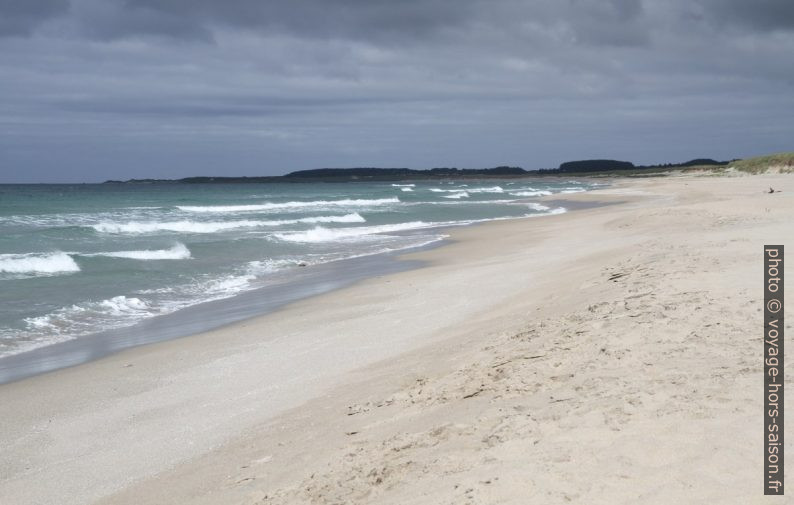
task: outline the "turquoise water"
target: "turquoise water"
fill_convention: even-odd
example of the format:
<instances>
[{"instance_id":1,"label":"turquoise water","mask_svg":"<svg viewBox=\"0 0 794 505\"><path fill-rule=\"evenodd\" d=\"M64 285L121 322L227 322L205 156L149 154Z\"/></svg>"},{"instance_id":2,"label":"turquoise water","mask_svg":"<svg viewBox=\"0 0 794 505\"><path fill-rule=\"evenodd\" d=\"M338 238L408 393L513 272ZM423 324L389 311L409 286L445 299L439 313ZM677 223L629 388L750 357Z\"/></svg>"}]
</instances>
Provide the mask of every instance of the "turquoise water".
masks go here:
<instances>
[{"instance_id":1,"label":"turquoise water","mask_svg":"<svg viewBox=\"0 0 794 505\"><path fill-rule=\"evenodd\" d=\"M0 185L0 357L114 328L118 328L207 301L231 297L266 284L273 273L288 274L293 269L354 257L417 247L443 239L442 228L497 219L541 216L566 211L533 201L543 195L584 191L593 185L574 181L486 181L453 182L308 184L257 184L25 185Z\"/></svg>"}]
</instances>

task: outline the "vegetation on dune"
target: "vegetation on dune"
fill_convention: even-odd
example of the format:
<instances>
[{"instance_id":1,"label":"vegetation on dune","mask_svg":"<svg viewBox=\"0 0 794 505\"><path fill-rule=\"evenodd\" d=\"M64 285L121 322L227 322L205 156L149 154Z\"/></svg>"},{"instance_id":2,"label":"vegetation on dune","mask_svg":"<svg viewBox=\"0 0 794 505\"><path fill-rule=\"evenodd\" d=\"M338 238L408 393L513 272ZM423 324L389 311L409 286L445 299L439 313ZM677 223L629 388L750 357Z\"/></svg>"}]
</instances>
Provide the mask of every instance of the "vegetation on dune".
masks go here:
<instances>
[{"instance_id":1,"label":"vegetation on dune","mask_svg":"<svg viewBox=\"0 0 794 505\"><path fill-rule=\"evenodd\" d=\"M787 173L794 172L794 152L784 152L774 154L761 156L739 160L731 163L728 168L731 168L737 171L755 174L765 172L770 169L776 169Z\"/></svg>"}]
</instances>

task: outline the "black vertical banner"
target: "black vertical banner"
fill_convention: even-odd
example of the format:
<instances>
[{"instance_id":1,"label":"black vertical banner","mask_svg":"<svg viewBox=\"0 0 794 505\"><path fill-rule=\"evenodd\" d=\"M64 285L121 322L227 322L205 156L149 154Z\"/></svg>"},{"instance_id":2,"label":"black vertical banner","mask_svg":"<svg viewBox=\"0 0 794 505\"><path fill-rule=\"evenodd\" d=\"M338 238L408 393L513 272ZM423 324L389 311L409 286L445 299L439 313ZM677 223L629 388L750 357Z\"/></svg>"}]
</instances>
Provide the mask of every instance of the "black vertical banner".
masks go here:
<instances>
[{"instance_id":1,"label":"black vertical banner","mask_svg":"<svg viewBox=\"0 0 794 505\"><path fill-rule=\"evenodd\" d=\"M764 245L764 409L764 469L765 495L784 495L784 245Z\"/></svg>"}]
</instances>

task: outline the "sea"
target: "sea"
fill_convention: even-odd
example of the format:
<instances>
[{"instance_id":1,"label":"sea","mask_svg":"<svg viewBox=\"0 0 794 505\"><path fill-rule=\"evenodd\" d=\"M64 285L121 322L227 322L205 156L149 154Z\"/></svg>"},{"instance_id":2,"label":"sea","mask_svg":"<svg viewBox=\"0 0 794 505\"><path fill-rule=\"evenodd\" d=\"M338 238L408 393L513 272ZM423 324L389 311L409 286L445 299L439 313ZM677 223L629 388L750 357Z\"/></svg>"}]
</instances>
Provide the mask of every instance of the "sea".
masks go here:
<instances>
[{"instance_id":1,"label":"sea","mask_svg":"<svg viewBox=\"0 0 794 505\"><path fill-rule=\"evenodd\" d=\"M110 329L134 329L148 320L258 290L277 281L283 290L292 277L311 284L313 269L321 273L320 266L418 248L443 241L450 228L495 220L535 218L566 212L566 207L540 203L539 197L587 191L596 185L591 182L568 180L491 179L401 182L196 184L154 183L55 185L0 185L0 359L64 342L97 337ZM345 268L337 268L334 275L345 276ZM317 282L328 282L327 276L318 275Z\"/></svg>"}]
</instances>

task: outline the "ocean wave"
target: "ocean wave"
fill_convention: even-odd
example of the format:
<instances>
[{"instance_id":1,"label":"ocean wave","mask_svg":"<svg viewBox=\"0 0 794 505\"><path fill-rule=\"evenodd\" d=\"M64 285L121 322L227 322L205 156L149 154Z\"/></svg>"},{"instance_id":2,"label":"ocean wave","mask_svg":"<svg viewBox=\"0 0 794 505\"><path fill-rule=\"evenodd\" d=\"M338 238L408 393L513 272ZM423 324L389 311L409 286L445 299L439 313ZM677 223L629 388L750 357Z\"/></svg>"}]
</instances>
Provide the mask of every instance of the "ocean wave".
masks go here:
<instances>
[{"instance_id":1,"label":"ocean wave","mask_svg":"<svg viewBox=\"0 0 794 505\"><path fill-rule=\"evenodd\" d=\"M178 243L169 249L159 250L137 250L108 252L83 254L75 253L83 256L94 257L98 256L107 257L141 260L178 260L189 259L192 257L189 249L184 244Z\"/></svg>"},{"instance_id":2,"label":"ocean wave","mask_svg":"<svg viewBox=\"0 0 794 505\"><path fill-rule=\"evenodd\" d=\"M341 216L324 216L301 218L293 220L284 220L278 223L280 224L312 223L362 223L367 220L357 213L352 213Z\"/></svg>"},{"instance_id":3,"label":"ocean wave","mask_svg":"<svg viewBox=\"0 0 794 505\"><path fill-rule=\"evenodd\" d=\"M148 303L136 297L116 296L97 302L87 302L81 305L73 305L61 308L42 316L25 318L23 321L29 331L35 331L40 335L46 334L53 335L67 335L84 332L95 327L97 318L120 316L125 319L137 319L143 315L151 315L152 310Z\"/></svg>"},{"instance_id":4,"label":"ocean wave","mask_svg":"<svg viewBox=\"0 0 794 505\"><path fill-rule=\"evenodd\" d=\"M0 254L0 273L11 274L40 274L48 275L77 272L81 269L71 256L63 252L56 252L54 253L3 254Z\"/></svg>"},{"instance_id":5,"label":"ocean wave","mask_svg":"<svg viewBox=\"0 0 794 505\"><path fill-rule=\"evenodd\" d=\"M544 190L534 190L532 191L524 191L510 192L509 194L513 196L525 197L538 196L547 196L552 194L552 192Z\"/></svg>"},{"instance_id":6,"label":"ocean wave","mask_svg":"<svg viewBox=\"0 0 794 505\"><path fill-rule=\"evenodd\" d=\"M413 189L410 187L401 187L400 190L404 192L413 192Z\"/></svg>"},{"instance_id":7,"label":"ocean wave","mask_svg":"<svg viewBox=\"0 0 794 505\"><path fill-rule=\"evenodd\" d=\"M410 188L415 187L415 184L391 184L392 187L408 187Z\"/></svg>"},{"instance_id":8,"label":"ocean wave","mask_svg":"<svg viewBox=\"0 0 794 505\"><path fill-rule=\"evenodd\" d=\"M494 186L490 187L482 187L468 188L468 186L465 190L458 188L447 189L437 188L430 188L429 191L437 193L454 193L462 191L466 191L470 193L503 193L504 189L499 186Z\"/></svg>"},{"instance_id":9,"label":"ocean wave","mask_svg":"<svg viewBox=\"0 0 794 505\"><path fill-rule=\"evenodd\" d=\"M547 206L542 204L536 203L532 202L534 203L528 203L527 206L532 209L541 212L550 210L550 207Z\"/></svg>"},{"instance_id":10,"label":"ocean wave","mask_svg":"<svg viewBox=\"0 0 794 505\"><path fill-rule=\"evenodd\" d=\"M257 278L280 269L306 262L290 258L277 258L250 262L223 276L199 279L191 283L135 292L129 295L121 295L98 301L86 301L57 309L45 315L22 319L25 327L18 336L27 342L22 348L12 350L17 352L74 338L98 331L128 326L150 317L171 313L183 308L205 302L228 298L254 287L253 283Z\"/></svg>"},{"instance_id":11,"label":"ocean wave","mask_svg":"<svg viewBox=\"0 0 794 505\"><path fill-rule=\"evenodd\" d=\"M186 212L209 213L240 212L252 212L296 208L319 207L362 207L386 205L400 203L399 198L393 197L392 198L372 199L352 199L330 200L302 201L297 201L248 205L212 206L177 206L178 209Z\"/></svg>"},{"instance_id":12,"label":"ocean wave","mask_svg":"<svg viewBox=\"0 0 794 505\"><path fill-rule=\"evenodd\" d=\"M470 196L468 192L463 190L461 190L461 191L453 193L452 194L443 196L443 198L452 199L456 199L467 198Z\"/></svg>"},{"instance_id":13,"label":"ocean wave","mask_svg":"<svg viewBox=\"0 0 794 505\"><path fill-rule=\"evenodd\" d=\"M142 234L166 231L170 232L191 233L213 233L226 230L244 228L257 227L261 225L261 221L240 221L218 222L201 222L182 220L184 221L158 222L129 222L125 223L107 222L91 225L91 228L101 233L128 234Z\"/></svg>"},{"instance_id":14,"label":"ocean wave","mask_svg":"<svg viewBox=\"0 0 794 505\"><path fill-rule=\"evenodd\" d=\"M299 232L276 233L272 235L280 240L292 242L310 243L325 242L355 238L373 238L369 236L386 233L427 228L441 225L443 223L429 223L421 221L410 222L387 225L347 228L326 228L318 226L311 230Z\"/></svg>"},{"instance_id":15,"label":"ocean wave","mask_svg":"<svg viewBox=\"0 0 794 505\"><path fill-rule=\"evenodd\" d=\"M494 186L492 187L471 188L467 190L472 193L503 193L504 189L499 186Z\"/></svg>"},{"instance_id":16,"label":"ocean wave","mask_svg":"<svg viewBox=\"0 0 794 505\"><path fill-rule=\"evenodd\" d=\"M116 316L121 315L149 313L150 309L149 305L144 301L135 297L118 296L99 302L98 306L104 309L108 313Z\"/></svg>"},{"instance_id":17,"label":"ocean wave","mask_svg":"<svg viewBox=\"0 0 794 505\"><path fill-rule=\"evenodd\" d=\"M559 207L552 209L534 214L529 214L524 217L539 217L551 215L556 215L566 213L567 209L564 207Z\"/></svg>"},{"instance_id":18,"label":"ocean wave","mask_svg":"<svg viewBox=\"0 0 794 505\"><path fill-rule=\"evenodd\" d=\"M248 273L259 276L263 274L270 273L290 267L294 267L300 265L305 266L316 263L314 261L306 259L301 260L290 258L282 258L278 259L255 260L247 263L247 269Z\"/></svg>"},{"instance_id":19,"label":"ocean wave","mask_svg":"<svg viewBox=\"0 0 794 505\"><path fill-rule=\"evenodd\" d=\"M481 200L474 200L452 199L455 201L433 201L415 202L405 203L409 206L424 205L483 205L506 204L516 204L521 202L517 199Z\"/></svg>"},{"instance_id":20,"label":"ocean wave","mask_svg":"<svg viewBox=\"0 0 794 505\"><path fill-rule=\"evenodd\" d=\"M137 297L116 296L96 302L89 301L61 308L44 315L22 319L25 329L15 331L12 338L14 345L9 349L3 349L0 355L13 354L68 340L97 331L130 325L142 319L163 313L163 311L151 306L148 302Z\"/></svg>"},{"instance_id":21,"label":"ocean wave","mask_svg":"<svg viewBox=\"0 0 794 505\"><path fill-rule=\"evenodd\" d=\"M196 233L214 233L222 231L245 228L270 227L302 223L312 224L317 223L359 223L367 221L357 212L341 216L318 216L287 220L253 220L219 221L209 222L184 220L180 221L160 222L129 222L125 223L107 222L91 225L94 230L101 233L126 234L141 234L161 232Z\"/></svg>"}]
</instances>

